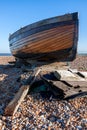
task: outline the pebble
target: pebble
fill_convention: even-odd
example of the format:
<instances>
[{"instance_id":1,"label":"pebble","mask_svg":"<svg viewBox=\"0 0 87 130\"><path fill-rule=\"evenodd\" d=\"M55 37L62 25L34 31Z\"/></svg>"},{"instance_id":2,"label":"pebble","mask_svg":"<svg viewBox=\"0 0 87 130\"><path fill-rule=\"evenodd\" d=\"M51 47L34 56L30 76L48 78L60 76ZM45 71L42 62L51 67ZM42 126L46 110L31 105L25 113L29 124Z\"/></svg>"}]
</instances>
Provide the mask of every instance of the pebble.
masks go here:
<instances>
[{"instance_id":1,"label":"pebble","mask_svg":"<svg viewBox=\"0 0 87 130\"><path fill-rule=\"evenodd\" d=\"M2 120L0 120L0 126L2 126Z\"/></svg>"},{"instance_id":2,"label":"pebble","mask_svg":"<svg viewBox=\"0 0 87 130\"><path fill-rule=\"evenodd\" d=\"M87 97L84 97L75 99L68 101L58 101L58 99L55 99L53 95L52 95L48 98L47 99L46 95L42 97L40 93L34 93L27 95L23 102L21 104L18 110L13 117L5 116L4 115L4 109L8 103L11 98L15 95L15 92L20 88L17 86L20 86L20 82L17 82L17 78L23 73L20 68L11 68L3 70L3 65L0 69L0 76L1 80L0 85L0 109L1 113L0 118L0 130L64 130L86 130L87 128ZM24 76L27 78L26 72ZM2 83L2 75L4 80ZM24 79L21 80L24 81ZM5 103L4 104L4 105L1 104ZM4 70L4 75L3 73Z\"/></svg>"},{"instance_id":3,"label":"pebble","mask_svg":"<svg viewBox=\"0 0 87 130\"><path fill-rule=\"evenodd\" d=\"M79 130L82 130L82 126L77 126L75 127Z\"/></svg>"}]
</instances>

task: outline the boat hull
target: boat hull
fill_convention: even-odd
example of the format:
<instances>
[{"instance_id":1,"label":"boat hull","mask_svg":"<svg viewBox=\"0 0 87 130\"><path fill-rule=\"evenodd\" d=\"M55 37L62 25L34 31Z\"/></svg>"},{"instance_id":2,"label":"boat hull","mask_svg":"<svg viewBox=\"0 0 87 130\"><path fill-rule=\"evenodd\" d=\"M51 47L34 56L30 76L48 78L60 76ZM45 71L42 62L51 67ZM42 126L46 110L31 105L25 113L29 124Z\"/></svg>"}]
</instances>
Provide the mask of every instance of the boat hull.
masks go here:
<instances>
[{"instance_id":1,"label":"boat hull","mask_svg":"<svg viewBox=\"0 0 87 130\"><path fill-rule=\"evenodd\" d=\"M33 60L50 62L59 61L71 61L75 58L77 50L78 34L78 14L76 13L71 13L73 14L69 14L52 18L51 19L43 20L27 26L21 29L14 33L9 37L10 49L13 55L18 58L27 59Z\"/></svg>"}]
</instances>

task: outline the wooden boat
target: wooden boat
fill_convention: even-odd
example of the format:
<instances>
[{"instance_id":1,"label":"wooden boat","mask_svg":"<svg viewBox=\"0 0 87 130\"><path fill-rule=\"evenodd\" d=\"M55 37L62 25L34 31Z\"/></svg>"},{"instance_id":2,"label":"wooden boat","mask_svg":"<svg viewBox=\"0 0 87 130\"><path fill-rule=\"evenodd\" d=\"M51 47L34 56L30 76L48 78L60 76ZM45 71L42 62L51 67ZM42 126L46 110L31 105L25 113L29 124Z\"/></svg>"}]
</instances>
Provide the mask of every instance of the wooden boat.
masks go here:
<instances>
[{"instance_id":1,"label":"wooden boat","mask_svg":"<svg viewBox=\"0 0 87 130\"><path fill-rule=\"evenodd\" d=\"M60 16L55 17L47 19L31 24L20 29L9 36L9 44L12 55L18 58L25 59L40 61L52 62L57 61L71 61L75 58L77 50L78 34L78 14L76 11L75 13L67 14Z\"/></svg>"}]
</instances>

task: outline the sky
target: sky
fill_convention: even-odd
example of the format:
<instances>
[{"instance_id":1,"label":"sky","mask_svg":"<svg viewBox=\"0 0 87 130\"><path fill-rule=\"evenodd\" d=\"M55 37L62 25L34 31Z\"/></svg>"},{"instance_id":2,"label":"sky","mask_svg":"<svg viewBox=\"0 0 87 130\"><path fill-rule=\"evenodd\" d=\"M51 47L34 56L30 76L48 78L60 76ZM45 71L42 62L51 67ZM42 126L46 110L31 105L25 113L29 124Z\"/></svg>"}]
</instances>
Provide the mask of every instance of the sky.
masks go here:
<instances>
[{"instance_id":1,"label":"sky","mask_svg":"<svg viewBox=\"0 0 87 130\"><path fill-rule=\"evenodd\" d=\"M87 0L51 0L0 0L0 53L10 53L9 44L8 37L9 39L9 34L11 34L16 31L22 27L26 26L27 25L38 21L44 19L56 16L62 15L68 13L78 12L79 14L79 35L78 48L78 52L86 52L87 54Z\"/></svg>"}]
</instances>

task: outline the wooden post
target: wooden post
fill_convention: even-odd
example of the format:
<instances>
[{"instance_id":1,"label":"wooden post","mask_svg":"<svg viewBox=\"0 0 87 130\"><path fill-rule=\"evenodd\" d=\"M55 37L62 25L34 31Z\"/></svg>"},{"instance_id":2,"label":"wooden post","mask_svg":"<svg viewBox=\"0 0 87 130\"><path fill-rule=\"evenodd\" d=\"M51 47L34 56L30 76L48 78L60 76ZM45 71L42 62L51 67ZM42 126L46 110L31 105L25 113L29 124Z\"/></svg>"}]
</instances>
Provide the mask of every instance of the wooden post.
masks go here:
<instances>
[{"instance_id":1,"label":"wooden post","mask_svg":"<svg viewBox=\"0 0 87 130\"><path fill-rule=\"evenodd\" d=\"M26 81L25 85L22 85L18 92L16 94L14 98L8 105L5 110L5 113L3 114L11 116L15 114L19 106L26 96L28 92L30 87L33 83L35 80L37 75L40 73L41 69L37 69L39 70L36 70L33 72L32 73Z\"/></svg>"}]
</instances>

